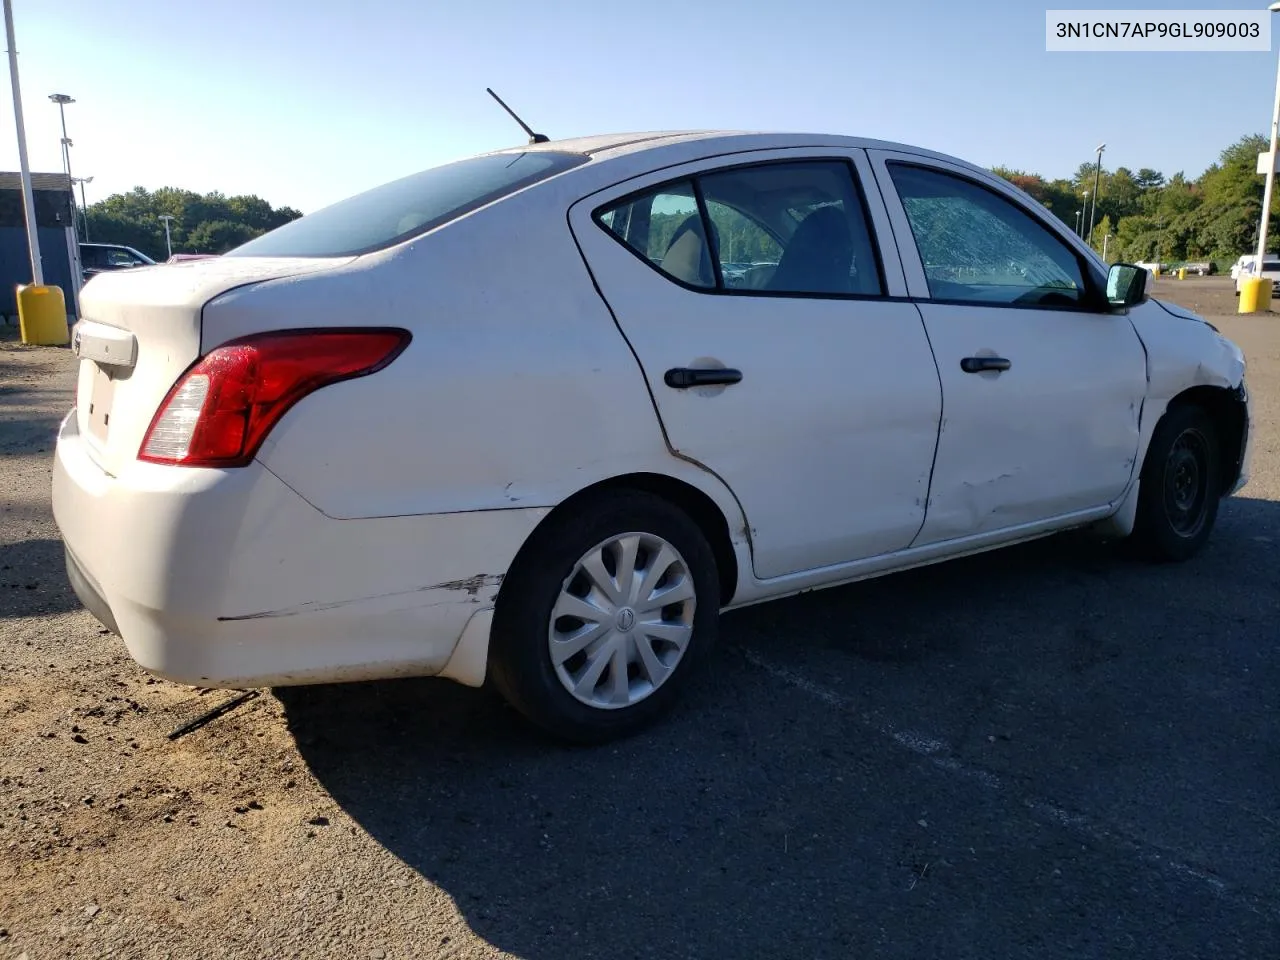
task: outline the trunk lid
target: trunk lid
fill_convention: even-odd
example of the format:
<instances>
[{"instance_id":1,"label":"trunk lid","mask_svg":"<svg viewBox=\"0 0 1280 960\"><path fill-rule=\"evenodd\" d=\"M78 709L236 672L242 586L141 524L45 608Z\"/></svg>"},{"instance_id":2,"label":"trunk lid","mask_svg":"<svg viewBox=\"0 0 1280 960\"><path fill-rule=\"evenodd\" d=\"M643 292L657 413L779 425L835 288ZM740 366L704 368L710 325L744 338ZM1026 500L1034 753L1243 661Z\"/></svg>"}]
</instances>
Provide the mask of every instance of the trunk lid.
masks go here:
<instances>
[{"instance_id":1,"label":"trunk lid","mask_svg":"<svg viewBox=\"0 0 1280 960\"><path fill-rule=\"evenodd\" d=\"M80 295L81 319L74 328L72 347L79 359L76 405L77 424L90 456L104 471L114 476L136 457L146 431L162 401L177 379L201 354L203 307L213 298L232 289L254 283L331 269L352 259L262 258L234 257L143 267L99 274L86 284ZM288 326L288 318L281 318L281 326Z\"/></svg>"}]
</instances>

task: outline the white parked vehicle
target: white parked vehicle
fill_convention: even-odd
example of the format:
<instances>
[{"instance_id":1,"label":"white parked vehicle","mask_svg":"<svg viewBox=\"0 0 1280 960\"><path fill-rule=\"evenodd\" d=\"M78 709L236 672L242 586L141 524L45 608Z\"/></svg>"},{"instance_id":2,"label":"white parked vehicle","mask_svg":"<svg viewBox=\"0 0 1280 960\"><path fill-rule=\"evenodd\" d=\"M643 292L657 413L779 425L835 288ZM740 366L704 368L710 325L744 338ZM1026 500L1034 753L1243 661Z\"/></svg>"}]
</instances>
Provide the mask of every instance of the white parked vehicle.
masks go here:
<instances>
[{"instance_id":1,"label":"white parked vehicle","mask_svg":"<svg viewBox=\"0 0 1280 960\"><path fill-rule=\"evenodd\" d=\"M1232 275L1234 282L1236 296L1240 294L1243 281L1260 275L1271 282L1273 293L1280 293L1280 256L1268 255L1263 259L1261 275L1257 271L1258 259L1255 255L1241 258L1232 268Z\"/></svg>"},{"instance_id":2,"label":"white parked vehicle","mask_svg":"<svg viewBox=\"0 0 1280 960\"><path fill-rule=\"evenodd\" d=\"M707 132L593 137L501 150L409 176L288 224L219 258L95 277L85 288L74 343L81 361L77 401L58 439L52 501L77 595L149 671L193 685L243 687L435 674L477 687L487 679L527 717L560 737L595 741L634 732L666 710L713 645L719 611L1085 527L1132 540L1155 558L1187 559L1206 542L1222 499L1248 479L1250 416L1242 352L1191 312L1150 299L1150 273L1128 265L1110 267L1025 193L974 165L915 147L835 136Z\"/></svg>"}]
</instances>

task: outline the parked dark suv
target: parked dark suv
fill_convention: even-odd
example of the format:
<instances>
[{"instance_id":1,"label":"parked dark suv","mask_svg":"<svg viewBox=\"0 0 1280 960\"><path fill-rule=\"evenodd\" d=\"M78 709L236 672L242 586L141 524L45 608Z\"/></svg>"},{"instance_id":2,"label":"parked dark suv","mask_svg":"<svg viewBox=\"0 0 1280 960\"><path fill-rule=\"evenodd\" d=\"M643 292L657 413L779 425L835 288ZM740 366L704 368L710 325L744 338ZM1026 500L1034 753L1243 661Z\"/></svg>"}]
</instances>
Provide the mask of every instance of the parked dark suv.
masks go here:
<instances>
[{"instance_id":1,"label":"parked dark suv","mask_svg":"<svg viewBox=\"0 0 1280 960\"><path fill-rule=\"evenodd\" d=\"M117 244L80 243L79 248L83 280L87 281L93 276L101 272L155 264L155 261L139 251L129 246Z\"/></svg>"}]
</instances>

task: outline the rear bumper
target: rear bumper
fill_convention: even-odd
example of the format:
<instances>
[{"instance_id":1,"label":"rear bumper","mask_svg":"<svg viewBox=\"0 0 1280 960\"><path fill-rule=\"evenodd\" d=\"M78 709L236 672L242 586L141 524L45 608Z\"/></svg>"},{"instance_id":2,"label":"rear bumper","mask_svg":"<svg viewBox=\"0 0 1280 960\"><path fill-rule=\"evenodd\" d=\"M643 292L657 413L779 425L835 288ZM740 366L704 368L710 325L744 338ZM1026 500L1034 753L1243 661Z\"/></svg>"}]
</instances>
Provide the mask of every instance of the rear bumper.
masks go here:
<instances>
[{"instance_id":1,"label":"rear bumper","mask_svg":"<svg viewBox=\"0 0 1280 960\"><path fill-rule=\"evenodd\" d=\"M85 608L99 620L111 632L119 636L120 631L101 588L84 569L75 558L69 548L65 548L65 564L68 580L75 594Z\"/></svg>"},{"instance_id":2,"label":"rear bumper","mask_svg":"<svg viewBox=\"0 0 1280 960\"><path fill-rule=\"evenodd\" d=\"M71 416L60 429L53 474L53 512L66 546L68 578L82 604L123 640L131 656L147 670L175 681L205 686L251 687L437 674L444 670L471 618L492 609L501 579L525 539L547 510L533 509L358 520L332 520L319 512L258 463L239 470L203 470L133 462L113 478L92 461Z\"/></svg>"}]
</instances>

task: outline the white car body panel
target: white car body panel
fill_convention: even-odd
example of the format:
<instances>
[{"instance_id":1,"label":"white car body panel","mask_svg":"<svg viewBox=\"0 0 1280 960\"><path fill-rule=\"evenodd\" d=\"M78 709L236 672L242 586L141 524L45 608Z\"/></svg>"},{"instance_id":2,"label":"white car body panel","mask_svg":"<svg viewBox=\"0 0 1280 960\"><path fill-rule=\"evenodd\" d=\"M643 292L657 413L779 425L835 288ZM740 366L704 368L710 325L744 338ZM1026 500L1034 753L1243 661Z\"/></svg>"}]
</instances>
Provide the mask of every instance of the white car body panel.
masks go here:
<instances>
[{"instance_id":1,"label":"white car body panel","mask_svg":"<svg viewBox=\"0 0 1280 960\"><path fill-rule=\"evenodd\" d=\"M258 459L327 516L342 518L401 516L509 508L513 506L551 507L593 483L621 474L658 470L694 482L731 514L737 509L730 493L708 475L672 459L647 399L643 376L592 284L570 234L559 197L529 192L509 199L525 227L512 234L506 205L479 212L400 247L305 281L264 284L216 298L207 310L222 338L267 328L284 312L296 317L294 326L361 324L403 326L415 335L406 352L378 376L337 385L309 396L276 425ZM452 283L451 277L485 277L478 285ZM742 529L740 513L730 528Z\"/></svg>"},{"instance_id":2,"label":"white car body panel","mask_svg":"<svg viewBox=\"0 0 1280 960\"><path fill-rule=\"evenodd\" d=\"M672 450L715 473L733 490L750 521L755 574L765 579L893 552L908 547L922 524L941 408L938 376L917 309L907 301L735 296L686 289L645 264L592 220L592 210L629 193L719 164L714 161L668 168L588 197L571 208L570 221L596 282L647 375L648 386ZM666 369L690 366L725 366L744 371L740 384L677 390L663 384ZM799 149L735 155L734 163L853 157L840 151ZM885 273L899 273L895 256ZM879 202L872 191L869 206Z\"/></svg>"},{"instance_id":3,"label":"white car body panel","mask_svg":"<svg viewBox=\"0 0 1280 960\"><path fill-rule=\"evenodd\" d=\"M73 350L92 345L94 339L117 339L133 362L121 365L81 361L78 381L77 428L92 458L108 473L115 476L134 459L155 411L174 382L202 352L201 311L208 299L221 291L276 277L328 270L335 261L297 259L217 260L150 266L96 274L80 291L82 318L73 334Z\"/></svg>"},{"instance_id":4,"label":"white car body panel","mask_svg":"<svg viewBox=\"0 0 1280 960\"><path fill-rule=\"evenodd\" d=\"M1142 402L1146 389L1146 352L1126 316L1069 310L929 302L927 280L905 213L885 164L897 159L977 181L1004 194L999 178L953 163L886 151L872 151L870 155L898 241L908 286L920 296L919 305L942 379L945 409L932 476L927 518L915 545L923 545L1067 517L1111 505L1122 497L1135 470ZM959 365L963 357L1005 357L1013 365L1005 372L965 373ZM1066 243L1066 231L1057 231L1046 216L1045 224Z\"/></svg>"},{"instance_id":5,"label":"white car body panel","mask_svg":"<svg viewBox=\"0 0 1280 960\"><path fill-rule=\"evenodd\" d=\"M331 259L221 258L100 275L84 287L80 333L91 351L124 350L135 362L115 369L96 352L84 355L76 410L61 426L52 497L79 594L118 627L132 656L148 669L183 682L232 687L436 674L474 685L485 679L489 628L501 579L539 521L584 488L636 474L667 478L700 492L723 516L737 570L728 608L883 574L1102 521L1115 534L1131 529L1138 471L1156 421L1173 397L1196 386L1238 389L1245 369L1239 351L1204 324L1147 302L1123 314L1084 317L1011 310L987 325L931 302L891 185L870 173L878 151L930 158L979 177L1023 204L1035 201L976 167L930 151L853 137L695 132L587 138L526 148L594 151L590 162L379 253ZM846 156L860 173L892 300L715 297L686 290L642 264L589 219L599 202L679 173L762 156ZM250 466L220 470L147 464L135 459L144 433L169 387L198 356L242 334L334 325L404 327L414 335L408 349L383 371L313 392L283 416ZM957 351L1015 350L1015 370L1030 372L1014 398L988 399L1001 378L947 376ZM663 390L662 370L712 356L744 371L743 383L704 394ZM808 342L780 334L776 311L799 304ZM1053 335L1076 319L1096 326L1070 345ZM1054 447L1053 428L1075 430L1066 457ZM1067 231L1066 240L1103 271L1100 259ZM1006 419L994 431L980 414L994 405ZM731 442L725 426L769 445ZM92 417L112 415L105 442ZM894 363L863 363L858 357L888 354ZM1084 419L1070 418L1069 403L1086 404Z\"/></svg>"},{"instance_id":6,"label":"white car body panel","mask_svg":"<svg viewBox=\"0 0 1280 960\"><path fill-rule=\"evenodd\" d=\"M174 468L134 461L117 478L106 475L91 458L71 419L61 431L53 481L54 517L72 554L108 605L133 659L159 675L194 684L232 687L331 681L435 673L445 668L470 617L491 607L507 565L547 510L519 509L374 520L334 520L323 516L258 463L236 470Z\"/></svg>"}]
</instances>

